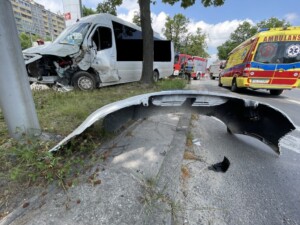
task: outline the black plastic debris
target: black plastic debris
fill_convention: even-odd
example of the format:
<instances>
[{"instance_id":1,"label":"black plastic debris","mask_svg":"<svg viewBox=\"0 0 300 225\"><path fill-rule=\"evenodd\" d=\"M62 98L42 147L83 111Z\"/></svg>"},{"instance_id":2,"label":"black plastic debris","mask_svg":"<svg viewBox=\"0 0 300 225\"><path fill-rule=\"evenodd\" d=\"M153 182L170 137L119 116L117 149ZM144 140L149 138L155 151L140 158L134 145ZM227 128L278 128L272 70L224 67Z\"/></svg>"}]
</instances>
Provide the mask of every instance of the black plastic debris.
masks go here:
<instances>
[{"instance_id":1,"label":"black plastic debris","mask_svg":"<svg viewBox=\"0 0 300 225\"><path fill-rule=\"evenodd\" d=\"M225 173L228 169L230 165L230 161L224 156L224 157L223 161L212 165L207 168L210 170L212 170L216 172L221 172Z\"/></svg>"}]
</instances>

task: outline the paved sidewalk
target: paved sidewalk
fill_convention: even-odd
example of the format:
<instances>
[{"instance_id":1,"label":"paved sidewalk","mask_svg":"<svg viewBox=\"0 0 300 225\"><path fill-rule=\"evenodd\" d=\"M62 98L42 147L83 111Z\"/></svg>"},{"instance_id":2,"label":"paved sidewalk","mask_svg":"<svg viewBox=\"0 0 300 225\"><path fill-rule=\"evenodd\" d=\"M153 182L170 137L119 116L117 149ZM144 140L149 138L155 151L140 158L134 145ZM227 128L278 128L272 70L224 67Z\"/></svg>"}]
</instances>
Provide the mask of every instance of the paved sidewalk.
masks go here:
<instances>
[{"instance_id":1,"label":"paved sidewalk","mask_svg":"<svg viewBox=\"0 0 300 225\"><path fill-rule=\"evenodd\" d=\"M47 224L60 224L64 225L85 224L117 225L128 224L156 224L172 224L174 211L180 186L179 179L186 139L186 134L191 114L168 114L155 116L135 123L128 128L120 135L99 149L100 152L109 149L109 156L104 163L99 160L91 171L79 179L83 181L71 188L65 193L61 188L51 187L48 192L25 200L29 204L25 209L21 205L0 222L0 225L15 224L36 224L40 225ZM97 182L93 185L87 181L90 176L94 177Z\"/></svg>"}]
</instances>

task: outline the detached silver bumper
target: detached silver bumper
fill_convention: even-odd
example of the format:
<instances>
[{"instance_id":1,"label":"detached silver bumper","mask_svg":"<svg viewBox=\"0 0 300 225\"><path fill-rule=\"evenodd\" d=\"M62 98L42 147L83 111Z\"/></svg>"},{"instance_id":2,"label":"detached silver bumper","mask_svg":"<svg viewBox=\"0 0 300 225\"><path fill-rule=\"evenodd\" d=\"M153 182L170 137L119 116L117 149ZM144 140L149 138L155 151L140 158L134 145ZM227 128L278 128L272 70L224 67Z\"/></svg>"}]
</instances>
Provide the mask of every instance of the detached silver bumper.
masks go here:
<instances>
[{"instance_id":1,"label":"detached silver bumper","mask_svg":"<svg viewBox=\"0 0 300 225\"><path fill-rule=\"evenodd\" d=\"M104 126L107 130L112 131L120 128L125 123L132 120L149 117L155 115L165 113L189 112L216 117L227 125L228 132L232 133L248 135L256 138L270 146L276 153L280 154L280 147L279 143L280 139L290 132L295 129L293 122L289 119L287 115L272 106L255 101L242 99L227 95L217 93L186 90L181 91L167 91L145 94L128 98L105 106L97 110L93 113L77 128L70 134L50 150L52 152L57 150L76 136L81 134L89 127L97 121L103 119Z\"/></svg>"}]
</instances>

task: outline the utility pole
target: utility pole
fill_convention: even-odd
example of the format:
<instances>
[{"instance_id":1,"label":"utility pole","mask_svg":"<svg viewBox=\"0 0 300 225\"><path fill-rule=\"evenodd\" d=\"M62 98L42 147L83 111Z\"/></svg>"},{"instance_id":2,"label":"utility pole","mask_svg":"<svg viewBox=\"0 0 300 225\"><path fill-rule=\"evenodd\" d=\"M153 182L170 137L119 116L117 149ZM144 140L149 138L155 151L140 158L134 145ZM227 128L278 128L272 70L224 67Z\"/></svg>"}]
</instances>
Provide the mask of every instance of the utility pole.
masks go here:
<instances>
[{"instance_id":1,"label":"utility pole","mask_svg":"<svg viewBox=\"0 0 300 225\"><path fill-rule=\"evenodd\" d=\"M16 139L20 139L23 134L34 136L38 135L41 131L36 112L31 90L30 89L27 72L26 70L16 26L10 0L0 0L0 44L1 48L0 61L0 105L6 124L7 124L10 136Z\"/></svg>"}]
</instances>

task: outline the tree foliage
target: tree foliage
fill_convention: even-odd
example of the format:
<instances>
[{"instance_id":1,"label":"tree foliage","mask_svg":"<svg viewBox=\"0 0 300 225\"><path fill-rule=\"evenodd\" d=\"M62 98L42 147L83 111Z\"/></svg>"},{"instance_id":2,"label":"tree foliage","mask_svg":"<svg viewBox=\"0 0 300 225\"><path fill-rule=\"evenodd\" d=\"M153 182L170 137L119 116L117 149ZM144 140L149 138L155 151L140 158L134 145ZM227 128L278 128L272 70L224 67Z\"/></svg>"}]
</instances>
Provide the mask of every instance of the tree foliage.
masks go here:
<instances>
[{"instance_id":1,"label":"tree foliage","mask_svg":"<svg viewBox=\"0 0 300 225\"><path fill-rule=\"evenodd\" d=\"M264 20L256 24L256 25L258 29L265 28L273 28L280 27L291 26L291 24L283 19L281 20L277 19L279 18L272 17L271 18Z\"/></svg>"},{"instance_id":2,"label":"tree foliage","mask_svg":"<svg viewBox=\"0 0 300 225\"><path fill-rule=\"evenodd\" d=\"M228 58L229 53L236 47L240 44L254 35L260 30L258 29L267 28L273 28L277 27L290 26L290 23L286 22L284 19L280 20L274 17L271 17L271 18L257 23L256 25L252 25L248 22L246 21L239 25L235 31L230 34L230 38L226 42L221 45L217 47L218 51L218 56L220 60L224 60Z\"/></svg>"},{"instance_id":3,"label":"tree foliage","mask_svg":"<svg viewBox=\"0 0 300 225\"><path fill-rule=\"evenodd\" d=\"M167 3L171 5L173 5L178 2L180 2L182 8L187 8L195 4L195 0L162 0L163 3ZM220 6L224 4L225 2L225 0L201 0L202 3L204 7L215 6Z\"/></svg>"},{"instance_id":4,"label":"tree foliage","mask_svg":"<svg viewBox=\"0 0 300 225\"><path fill-rule=\"evenodd\" d=\"M237 44L238 45L251 37L257 33L257 27L251 25L249 22L245 21L243 23L239 25L235 31L230 35L230 40Z\"/></svg>"},{"instance_id":5,"label":"tree foliage","mask_svg":"<svg viewBox=\"0 0 300 225\"><path fill-rule=\"evenodd\" d=\"M104 2L98 4L96 9L97 13L107 13L117 16L117 12L116 7L122 4L122 0L107 0L103 1Z\"/></svg>"},{"instance_id":6,"label":"tree foliage","mask_svg":"<svg viewBox=\"0 0 300 225\"><path fill-rule=\"evenodd\" d=\"M132 22L138 26L141 26L141 22L140 13L136 11L135 10L134 15L132 21Z\"/></svg>"},{"instance_id":7,"label":"tree foliage","mask_svg":"<svg viewBox=\"0 0 300 225\"><path fill-rule=\"evenodd\" d=\"M175 14L173 18L169 17L169 16L166 18L165 29L163 29L163 33L167 39L172 41L174 44L174 48L176 52L180 51L181 47L186 39L186 36L188 32L187 26L189 22L189 18L188 20L183 14Z\"/></svg>"},{"instance_id":8,"label":"tree foliage","mask_svg":"<svg viewBox=\"0 0 300 225\"><path fill-rule=\"evenodd\" d=\"M96 10L95 12L93 9L85 7L84 5L82 9L83 17L94 14L96 14Z\"/></svg>"},{"instance_id":9,"label":"tree foliage","mask_svg":"<svg viewBox=\"0 0 300 225\"><path fill-rule=\"evenodd\" d=\"M228 40L220 46L217 47L218 51L218 56L220 60L224 60L227 59L228 55L233 49L246 40L252 36L257 33L257 28L256 26L252 26L249 22L245 21L237 27L235 31L230 34L230 39Z\"/></svg>"},{"instance_id":10,"label":"tree foliage","mask_svg":"<svg viewBox=\"0 0 300 225\"><path fill-rule=\"evenodd\" d=\"M32 34L28 34L23 32L19 34L19 38L21 45L22 50L26 49L30 47L32 47L32 43L39 39L41 39L40 36Z\"/></svg>"},{"instance_id":11,"label":"tree foliage","mask_svg":"<svg viewBox=\"0 0 300 225\"><path fill-rule=\"evenodd\" d=\"M175 52L179 52L194 55L205 57L209 56L205 49L207 48L206 41L205 43L206 35L202 33L200 28L198 28L195 34L193 34L189 33L187 27L189 23L189 19L187 18L182 14L175 14L173 18L167 17L165 25L165 28L163 29L163 33L167 39L172 41L174 44L174 48Z\"/></svg>"},{"instance_id":12,"label":"tree foliage","mask_svg":"<svg viewBox=\"0 0 300 225\"><path fill-rule=\"evenodd\" d=\"M206 35L204 34L202 34L202 32L200 28L197 28L197 30L195 34L191 34L187 36L186 46L185 48L181 50L181 52L185 52L190 55L199 56L206 58L210 55L206 52L207 46L205 39L206 39Z\"/></svg>"}]
</instances>

